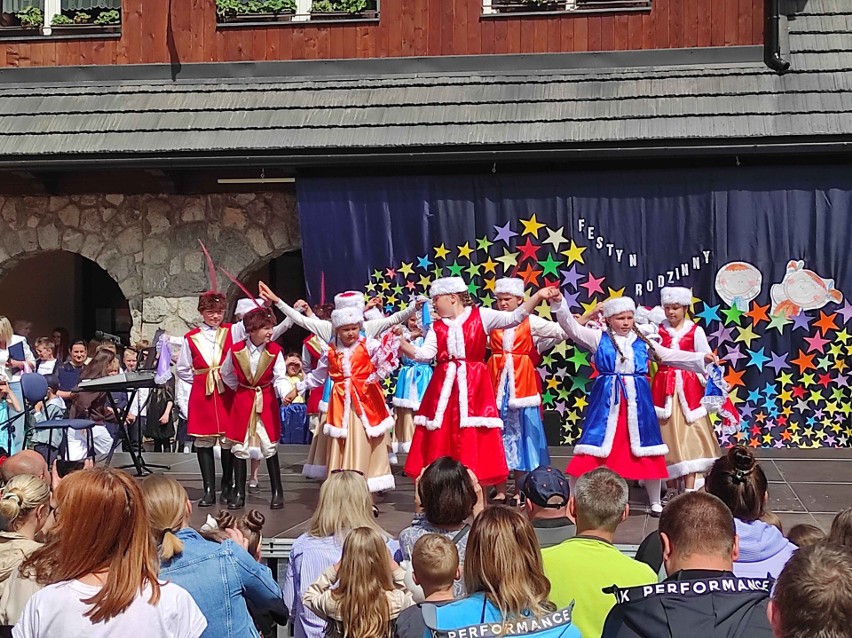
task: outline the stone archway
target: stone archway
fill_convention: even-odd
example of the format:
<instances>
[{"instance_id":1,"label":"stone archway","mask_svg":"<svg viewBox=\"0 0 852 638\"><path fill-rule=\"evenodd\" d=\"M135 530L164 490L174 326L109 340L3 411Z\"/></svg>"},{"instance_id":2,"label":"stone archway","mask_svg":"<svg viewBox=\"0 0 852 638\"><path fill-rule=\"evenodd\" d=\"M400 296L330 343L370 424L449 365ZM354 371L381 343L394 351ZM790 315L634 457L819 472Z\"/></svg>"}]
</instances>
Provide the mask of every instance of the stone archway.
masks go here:
<instances>
[{"instance_id":1,"label":"stone archway","mask_svg":"<svg viewBox=\"0 0 852 638\"><path fill-rule=\"evenodd\" d=\"M57 196L0 196L0 276L21 259L48 251L63 250L79 254L97 263L116 281L128 301L134 325L134 338L150 337L159 326L174 334L180 334L197 319L197 295L208 288L208 277L197 239L205 242L217 265L239 276L282 253L299 247L300 241L295 196L289 192L263 192L259 193L215 193L192 195L160 194L92 194Z\"/></svg>"}]
</instances>

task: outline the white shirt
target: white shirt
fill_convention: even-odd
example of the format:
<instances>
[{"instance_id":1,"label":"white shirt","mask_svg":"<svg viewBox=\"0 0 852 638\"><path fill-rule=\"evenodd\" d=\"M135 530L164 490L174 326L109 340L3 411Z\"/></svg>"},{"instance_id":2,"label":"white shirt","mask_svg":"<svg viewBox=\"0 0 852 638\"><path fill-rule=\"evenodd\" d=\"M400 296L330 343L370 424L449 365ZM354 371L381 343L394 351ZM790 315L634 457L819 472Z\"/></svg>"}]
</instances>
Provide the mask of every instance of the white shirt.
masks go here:
<instances>
[{"instance_id":1,"label":"white shirt","mask_svg":"<svg viewBox=\"0 0 852 638\"><path fill-rule=\"evenodd\" d=\"M273 386L278 397L282 399L289 393L291 387L287 379L286 366L283 355L279 352L273 363ZM239 386L239 381L236 373L233 354L229 354L226 358L221 369L221 376L224 383L235 392ZM249 353L250 367L252 375L256 373L261 355L266 349L266 343L256 347L250 339L246 339L246 348Z\"/></svg>"},{"instance_id":2,"label":"white shirt","mask_svg":"<svg viewBox=\"0 0 852 638\"><path fill-rule=\"evenodd\" d=\"M148 400L150 392L150 388L138 388L129 407L129 413L138 417L146 417L147 415ZM132 392L127 392L128 399L130 399Z\"/></svg>"},{"instance_id":3,"label":"white shirt","mask_svg":"<svg viewBox=\"0 0 852 638\"><path fill-rule=\"evenodd\" d=\"M199 638L207 626L207 621L188 592L174 583L160 583L160 599L156 607L149 604L150 588L146 587L122 614L95 625L83 614L91 608L81 601L96 594L100 588L75 581L65 581L40 589L27 603L19 621L12 631L13 638L128 638L138 636L148 638Z\"/></svg>"},{"instance_id":4,"label":"white shirt","mask_svg":"<svg viewBox=\"0 0 852 638\"><path fill-rule=\"evenodd\" d=\"M36 365L36 372L45 376L48 376L54 373L58 359L54 359L45 361L39 360Z\"/></svg>"},{"instance_id":5,"label":"white shirt","mask_svg":"<svg viewBox=\"0 0 852 638\"><path fill-rule=\"evenodd\" d=\"M10 381L19 381L22 373L20 370L13 375L7 365L10 358L9 347L23 342L24 359L31 369L35 368L36 362L35 358L31 350L29 345L24 337L17 335L13 335L11 341L7 344L7 348L0 348L0 379L4 379Z\"/></svg>"},{"instance_id":6,"label":"white shirt","mask_svg":"<svg viewBox=\"0 0 852 638\"><path fill-rule=\"evenodd\" d=\"M327 343L332 340L334 333L331 321L319 319L315 317L307 317L290 306L283 301L276 302L276 307L298 326L316 335L322 340ZM370 338L374 338L394 326L403 323L416 312L416 303L411 303L408 307L389 316L365 321L363 325L365 335Z\"/></svg>"}]
</instances>

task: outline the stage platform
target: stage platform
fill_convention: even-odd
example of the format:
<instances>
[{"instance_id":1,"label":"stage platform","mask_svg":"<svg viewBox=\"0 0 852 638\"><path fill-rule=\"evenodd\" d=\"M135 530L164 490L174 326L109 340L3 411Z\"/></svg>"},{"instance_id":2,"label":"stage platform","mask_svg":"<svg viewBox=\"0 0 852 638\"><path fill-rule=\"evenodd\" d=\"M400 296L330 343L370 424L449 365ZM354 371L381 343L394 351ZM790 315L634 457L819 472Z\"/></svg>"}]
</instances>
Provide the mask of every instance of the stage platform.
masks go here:
<instances>
[{"instance_id":1,"label":"stage platform","mask_svg":"<svg viewBox=\"0 0 852 638\"><path fill-rule=\"evenodd\" d=\"M835 514L852 505L852 449L826 449L811 450L756 450L757 455L770 483L769 508L781 517L785 529L799 523L814 523L827 531ZM267 517L264 532L265 538L292 539L302 534L317 502L319 483L302 478L301 469L308 452L307 446L282 446L280 454L286 503L284 509L273 512L268 509L269 489L265 463L261 463L259 490L249 490L246 508L257 508ZM402 466L396 466L397 488L380 499L380 524L393 536L410 524L414 508L413 482L402 474ZM165 473L181 482L194 502L201 497L201 481L195 454L163 454L145 453L145 461L172 466ZM621 545L637 545L656 526L658 520L646 514L644 489L631 488L631 516L616 532L616 542ZM553 464L564 469L570 457L572 448L552 448ZM203 509L195 507L193 511L193 525L200 525L208 513L216 513L218 507ZM113 465L117 466L129 462L129 454L116 454Z\"/></svg>"}]
</instances>

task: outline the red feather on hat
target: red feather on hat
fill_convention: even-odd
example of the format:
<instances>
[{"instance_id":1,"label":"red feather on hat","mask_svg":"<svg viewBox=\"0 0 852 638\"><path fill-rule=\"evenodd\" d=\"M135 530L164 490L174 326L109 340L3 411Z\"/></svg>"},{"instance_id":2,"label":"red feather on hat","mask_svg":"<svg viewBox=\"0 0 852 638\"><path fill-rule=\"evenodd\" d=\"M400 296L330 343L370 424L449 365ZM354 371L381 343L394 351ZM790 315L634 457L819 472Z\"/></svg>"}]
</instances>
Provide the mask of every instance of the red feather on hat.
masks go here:
<instances>
[{"instance_id":1,"label":"red feather on hat","mask_svg":"<svg viewBox=\"0 0 852 638\"><path fill-rule=\"evenodd\" d=\"M206 260L208 273L209 281L211 287L210 292L218 292L218 280L214 263L210 254L203 242L198 238L198 242L204 254Z\"/></svg>"}]
</instances>

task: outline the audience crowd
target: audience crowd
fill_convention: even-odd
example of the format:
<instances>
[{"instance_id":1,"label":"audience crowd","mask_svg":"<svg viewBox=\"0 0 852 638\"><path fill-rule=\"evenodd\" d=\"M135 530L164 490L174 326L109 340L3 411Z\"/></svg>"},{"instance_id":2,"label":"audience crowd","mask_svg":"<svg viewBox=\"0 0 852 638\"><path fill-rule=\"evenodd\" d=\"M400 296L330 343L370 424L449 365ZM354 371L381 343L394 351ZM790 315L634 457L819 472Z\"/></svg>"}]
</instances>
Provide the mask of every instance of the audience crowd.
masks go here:
<instances>
[{"instance_id":1,"label":"audience crowd","mask_svg":"<svg viewBox=\"0 0 852 638\"><path fill-rule=\"evenodd\" d=\"M440 458L425 469L417 481L414 519L396 540L380 526L365 477L356 471L333 472L320 488L319 501L306 530L293 544L281 587L263 561L261 546L265 517L254 509L239 517L225 510L192 528L192 505L178 481L156 474L139 482L122 471L106 467L49 467L40 454L26 449L7 458L0 468L0 634L23 638L134 636L187 638L266 637L289 623L296 638L496 638L503 636L638 638L662 637L849 638L852 615L852 508L838 514L827 533L814 525L796 525L784 536L767 511L768 482L750 450L734 446L707 473L705 490L684 493L667 502L656 530L646 538L634 559L614 545L619 527L630 518L629 484L613 471L603 467L580 476L571 492L565 475L554 467L539 467L520 480L515 506L489 504L475 476L452 458Z\"/></svg>"}]
</instances>

